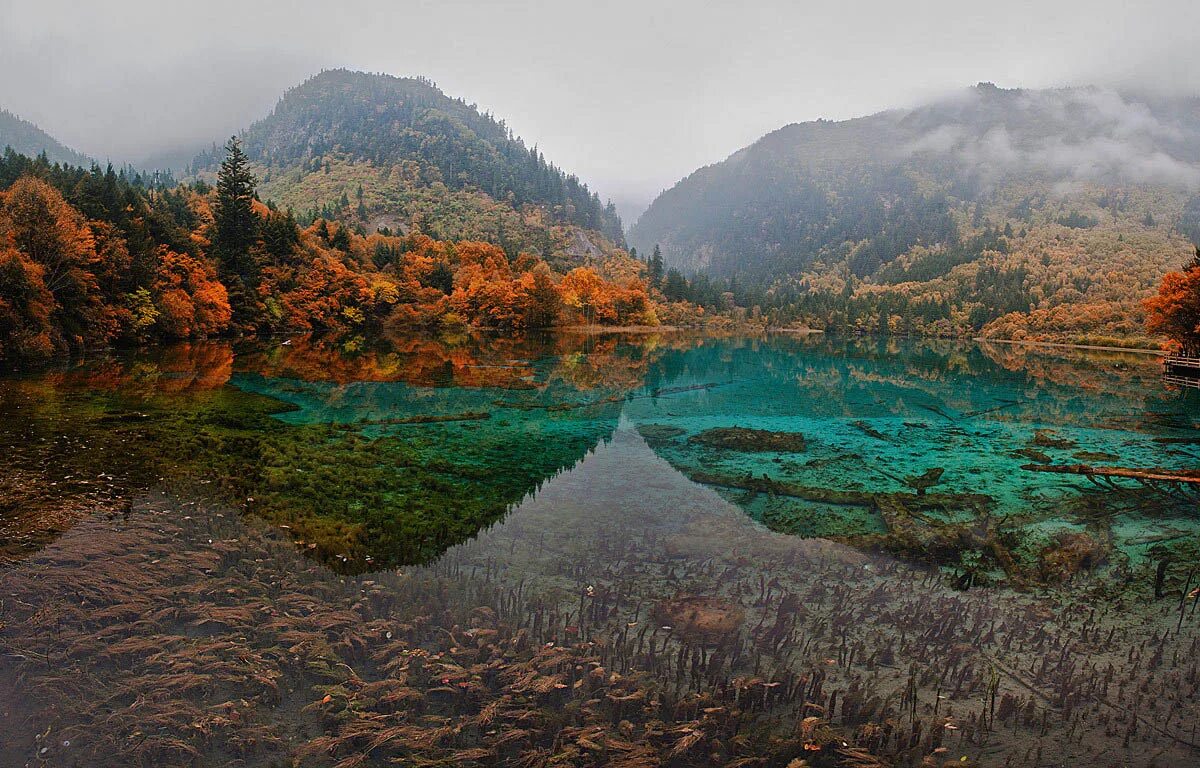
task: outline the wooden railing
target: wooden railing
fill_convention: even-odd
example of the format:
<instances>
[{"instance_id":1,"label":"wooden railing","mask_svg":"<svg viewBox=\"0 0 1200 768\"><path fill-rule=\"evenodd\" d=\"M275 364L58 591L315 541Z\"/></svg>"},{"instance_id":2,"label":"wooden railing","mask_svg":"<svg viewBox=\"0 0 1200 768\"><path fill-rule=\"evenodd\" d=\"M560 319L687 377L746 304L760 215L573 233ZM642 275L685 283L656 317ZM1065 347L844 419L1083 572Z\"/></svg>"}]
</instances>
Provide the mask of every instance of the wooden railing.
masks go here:
<instances>
[{"instance_id":1,"label":"wooden railing","mask_svg":"<svg viewBox=\"0 0 1200 768\"><path fill-rule=\"evenodd\" d=\"M1168 355L1164 358L1163 365L1167 368L1183 368L1200 370L1200 357L1187 355Z\"/></svg>"},{"instance_id":2,"label":"wooden railing","mask_svg":"<svg viewBox=\"0 0 1200 768\"><path fill-rule=\"evenodd\" d=\"M1163 381L1167 384L1175 386L1193 388L1200 388L1200 357L1187 354L1166 355L1163 361Z\"/></svg>"}]
</instances>

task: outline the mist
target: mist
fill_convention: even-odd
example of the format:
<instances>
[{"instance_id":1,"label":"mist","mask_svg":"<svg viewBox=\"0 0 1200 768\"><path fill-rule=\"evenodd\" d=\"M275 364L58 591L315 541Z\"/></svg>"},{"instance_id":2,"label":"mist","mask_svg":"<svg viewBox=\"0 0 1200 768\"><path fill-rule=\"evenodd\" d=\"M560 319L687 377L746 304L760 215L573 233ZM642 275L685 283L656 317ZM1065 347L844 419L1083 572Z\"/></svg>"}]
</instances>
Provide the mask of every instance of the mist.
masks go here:
<instances>
[{"instance_id":1,"label":"mist","mask_svg":"<svg viewBox=\"0 0 1200 768\"><path fill-rule=\"evenodd\" d=\"M965 8L959 3L941 0L916 6L888 2L715 4L704 9L687 2L465 2L325 3L307 2L211 2L183 5L136 1L89 4L0 1L0 105L32 121L65 143L100 159L141 164L208 146L266 115L284 91L325 67L428 76L446 91L504 119L526 142L618 204L628 223L656 194L696 168L717 161L783 124L819 118L842 119L913 104L980 81L1031 88L1083 84L1177 92L1199 90L1200 53L1191 39L1200 24L1200 7L1188 0L1160 0L1134 5L1117 0L1022 1ZM1099 164L1121 162L1129 146L1090 146ZM1136 159L1154 177L1179 172L1161 157ZM1064 148L1047 147L1044 162L1089 163L1089 157L1068 157ZM963 151L999 153L1012 150L998 134L986 145Z\"/></svg>"},{"instance_id":2,"label":"mist","mask_svg":"<svg viewBox=\"0 0 1200 768\"><path fill-rule=\"evenodd\" d=\"M1200 102L1178 101L1163 106L1153 97L1096 87L1001 93L985 86L956 94L925 109L925 114L935 114L944 122L897 149L898 158L926 154L950 158L957 174L986 182L999 182L1007 176L1033 174L1066 182L1085 181L1162 185L1193 191L1200 188L1200 158L1195 149L1200 143L1195 114ZM1002 99L1003 115L996 114L994 101L990 109L986 101ZM915 113L896 111L897 125Z\"/></svg>"}]
</instances>

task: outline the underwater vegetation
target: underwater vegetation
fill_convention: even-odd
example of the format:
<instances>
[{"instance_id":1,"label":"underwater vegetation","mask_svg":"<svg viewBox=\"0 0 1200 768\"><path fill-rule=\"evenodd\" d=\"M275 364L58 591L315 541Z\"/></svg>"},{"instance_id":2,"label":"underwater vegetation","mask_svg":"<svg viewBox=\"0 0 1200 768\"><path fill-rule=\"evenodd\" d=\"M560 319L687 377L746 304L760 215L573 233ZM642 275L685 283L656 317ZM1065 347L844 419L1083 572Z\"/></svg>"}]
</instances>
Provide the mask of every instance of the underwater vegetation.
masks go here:
<instances>
[{"instance_id":1,"label":"underwater vegetation","mask_svg":"<svg viewBox=\"0 0 1200 768\"><path fill-rule=\"evenodd\" d=\"M1080 572L1156 559L1149 540L1165 531L1172 542L1200 538L1195 502L1200 479L1196 477L1195 404L1187 395L1161 390L1153 360L1118 354L1089 358L1072 353L1066 359L1007 349L821 340L809 342L728 343L710 355L703 348L686 354L688 364L674 386L725 377L733 382L665 408L653 402L629 401L625 412L649 446L689 479L712 488L773 530L806 537L820 537L941 567L960 588L1003 582L1018 588L1069 581Z\"/></svg>"},{"instance_id":2,"label":"underwater vegetation","mask_svg":"<svg viewBox=\"0 0 1200 768\"><path fill-rule=\"evenodd\" d=\"M1126 577L1091 576L1073 587L1033 594L990 588L955 591L936 571L818 539L803 540L762 530L709 489L668 473L635 433L618 430L611 440L520 505L506 520L426 566L347 577L303 556L285 533L226 508L154 491L134 499L127 513L90 516L33 556L0 573L0 693L0 752L1 764L258 766L507 765L531 766L867 766L1188 765L1200 755L1200 619L1186 562L1168 566L1159 600L1152 597L1153 566L1140 564ZM618 508L610 502L630 482L643 490Z\"/></svg>"}]
</instances>

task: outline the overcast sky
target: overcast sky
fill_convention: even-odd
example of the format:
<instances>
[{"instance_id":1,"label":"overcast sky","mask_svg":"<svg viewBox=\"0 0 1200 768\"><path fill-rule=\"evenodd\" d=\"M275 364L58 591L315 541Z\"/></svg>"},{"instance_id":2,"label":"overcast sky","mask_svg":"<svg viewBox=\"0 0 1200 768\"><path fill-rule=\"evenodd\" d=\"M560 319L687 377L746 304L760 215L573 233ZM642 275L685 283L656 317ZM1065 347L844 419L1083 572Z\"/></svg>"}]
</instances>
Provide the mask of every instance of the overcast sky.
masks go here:
<instances>
[{"instance_id":1,"label":"overcast sky","mask_svg":"<svg viewBox=\"0 0 1200 768\"><path fill-rule=\"evenodd\" d=\"M227 2L0 0L0 105L40 125L61 141L96 157L135 162L163 151L218 140L268 113L283 90L323 68L344 67L402 75L425 74L445 90L496 114L547 156L629 210L700 166L719 160L780 125L822 117L845 118L912 103L978 81L1032 87L1082 83L1147 85L1200 93L1200 3L1195 0L1024 0L978 3L967 0L798 2L731 2L430 0Z\"/></svg>"}]
</instances>

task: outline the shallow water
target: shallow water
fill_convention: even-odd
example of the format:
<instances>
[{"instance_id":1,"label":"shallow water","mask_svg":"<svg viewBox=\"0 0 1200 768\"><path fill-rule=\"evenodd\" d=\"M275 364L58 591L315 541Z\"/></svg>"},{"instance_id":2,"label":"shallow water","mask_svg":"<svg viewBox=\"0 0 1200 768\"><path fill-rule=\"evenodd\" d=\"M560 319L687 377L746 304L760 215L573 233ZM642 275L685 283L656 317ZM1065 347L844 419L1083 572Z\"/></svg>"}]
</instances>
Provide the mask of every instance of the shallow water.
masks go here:
<instances>
[{"instance_id":1,"label":"shallow water","mask_svg":"<svg viewBox=\"0 0 1200 768\"><path fill-rule=\"evenodd\" d=\"M7 565L0 565L0 718L0 764L377 764L681 764L940 765L1186 765L1200 761L1195 580L1198 524L1194 501L1173 489L1099 488L1083 478L1021 469L1035 463L1195 468L1197 400L1159 387L1154 360L1135 355L1054 354L1013 347L788 338L742 339L642 336L440 341L407 338L354 354L300 340L284 345L184 347L0 382L9 472L0 491ZM696 435L731 426L803 435L803 450L715 447ZM944 471L920 497L907 480L938 468Z\"/></svg>"}]
</instances>

